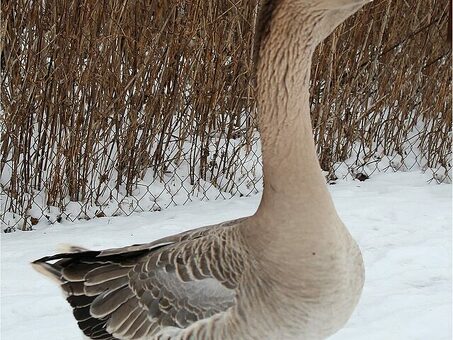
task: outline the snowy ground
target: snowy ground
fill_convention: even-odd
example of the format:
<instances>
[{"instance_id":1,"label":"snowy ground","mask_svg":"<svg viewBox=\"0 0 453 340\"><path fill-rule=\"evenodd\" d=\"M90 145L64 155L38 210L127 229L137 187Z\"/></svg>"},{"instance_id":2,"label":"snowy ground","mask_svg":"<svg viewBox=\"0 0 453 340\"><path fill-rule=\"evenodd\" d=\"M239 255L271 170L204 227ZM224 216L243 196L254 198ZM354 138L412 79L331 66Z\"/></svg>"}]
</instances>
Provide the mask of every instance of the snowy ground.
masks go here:
<instances>
[{"instance_id":1,"label":"snowy ground","mask_svg":"<svg viewBox=\"0 0 453 340\"><path fill-rule=\"evenodd\" d=\"M397 340L416 339L451 340L451 221L451 185L427 184L429 177L418 173L377 174L365 182L349 181L330 186L338 211L363 251L367 275L363 296L357 309L347 326L330 339L341 340L376 339ZM252 214L258 205L259 197L238 198L227 201L198 202L160 212L142 213L129 217L105 218L75 223L57 224L53 226L40 226L34 232L19 232L1 235L1 335L3 340L81 340L82 336L73 320L70 307L62 297L58 287L32 270L29 262L42 256L54 253L57 244L68 243L94 248L114 247L146 242L187 229Z\"/></svg>"}]
</instances>

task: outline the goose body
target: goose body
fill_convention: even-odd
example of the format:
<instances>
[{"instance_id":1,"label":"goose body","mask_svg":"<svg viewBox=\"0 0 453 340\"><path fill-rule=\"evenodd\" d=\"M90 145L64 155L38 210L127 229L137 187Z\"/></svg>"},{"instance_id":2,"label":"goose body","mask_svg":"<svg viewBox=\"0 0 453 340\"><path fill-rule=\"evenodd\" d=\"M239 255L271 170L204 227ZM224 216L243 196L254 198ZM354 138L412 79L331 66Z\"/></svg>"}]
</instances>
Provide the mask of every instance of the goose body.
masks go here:
<instances>
[{"instance_id":1,"label":"goose body","mask_svg":"<svg viewBox=\"0 0 453 340\"><path fill-rule=\"evenodd\" d=\"M193 230L149 243L122 248L94 251L74 247L67 252L33 261L34 268L57 281L65 293L81 330L92 339L294 339L324 339L339 330L349 318L359 299L364 281L363 263L359 248L337 215L321 172L314 148L308 105L308 92L311 57L317 44L339 24L363 5L363 1L345 0L281 0L263 2L257 29L256 55L259 120L263 151L264 191L259 208L253 216Z\"/></svg>"}]
</instances>

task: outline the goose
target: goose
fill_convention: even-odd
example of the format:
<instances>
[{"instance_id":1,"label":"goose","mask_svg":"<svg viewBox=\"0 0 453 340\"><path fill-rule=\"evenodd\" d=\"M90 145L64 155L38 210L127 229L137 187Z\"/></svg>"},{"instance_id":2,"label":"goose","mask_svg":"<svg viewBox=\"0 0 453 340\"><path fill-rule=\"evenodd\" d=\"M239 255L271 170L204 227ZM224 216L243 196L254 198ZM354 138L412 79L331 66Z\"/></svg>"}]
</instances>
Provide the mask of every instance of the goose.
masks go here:
<instances>
[{"instance_id":1,"label":"goose","mask_svg":"<svg viewBox=\"0 0 453 340\"><path fill-rule=\"evenodd\" d=\"M315 47L342 22L369 1L361 0L267 0L261 4L257 24L255 51L258 121L262 143L264 187L259 207L254 215L169 236L150 243L100 251L71 247L63 253L38 259L31 264L36 270L56 281L64 292L80 329L90 339L214 339L218 340L257 339L324 339L341 329L350 317L358 302L364 282L364 266L360 250L336 212L316 155L309 110L309 88L311 60Z\"/></svg>"}]
</instances>

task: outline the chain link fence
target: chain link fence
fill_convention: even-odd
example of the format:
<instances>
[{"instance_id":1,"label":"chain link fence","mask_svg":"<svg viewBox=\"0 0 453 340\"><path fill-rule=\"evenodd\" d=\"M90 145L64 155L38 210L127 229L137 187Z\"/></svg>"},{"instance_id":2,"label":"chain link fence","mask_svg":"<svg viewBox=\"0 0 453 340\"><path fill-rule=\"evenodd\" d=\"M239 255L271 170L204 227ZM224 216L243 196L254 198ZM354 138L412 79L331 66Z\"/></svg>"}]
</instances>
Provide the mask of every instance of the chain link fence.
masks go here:
<instances>
[{"instance_id":1,"label":"chain link fence","mask_svg":"<svg viewBox=\"0 0 453 340\"><path fill-rule=\"evenodd\" d=\"M255 19L259 4L255 1L135 1L116 0L96 1L47 0L2 2L2 50L0 182L0 219L3 231L29 230L40 221L53 222L132 214L141 211L154 211L196 200L209 200L252 195L262 191L261 153L255 115L252 56ZM316 51L312 68L311 105L314 134L322 167L329 183L346 177L364 181L378 171L428 171L437 183L451 183L451 48L448 38L449 1L380 1L373 2L335 31Z\"/></svg>"}]
</instances>

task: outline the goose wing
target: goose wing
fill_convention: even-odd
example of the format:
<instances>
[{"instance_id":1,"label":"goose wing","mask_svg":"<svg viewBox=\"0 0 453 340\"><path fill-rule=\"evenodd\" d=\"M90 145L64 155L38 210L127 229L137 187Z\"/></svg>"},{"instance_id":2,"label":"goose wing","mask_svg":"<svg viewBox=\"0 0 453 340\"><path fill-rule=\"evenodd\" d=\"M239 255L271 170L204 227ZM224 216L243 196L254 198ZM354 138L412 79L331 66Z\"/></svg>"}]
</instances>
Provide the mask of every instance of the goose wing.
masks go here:
<instances>
[{"instance_id":1,"label":"goose wing","mask_svg":"<svg viewBox=\"0 0 453 340\"><path fill-rule=\"evenodd\" d=\"M32 263L37 270L57 280L65 292L79 326L86 335L93 339L138 339L155 334L167 326L184 328L194 322L225 310L234 304L235 290L242 272L244 255L237 228L233 228L238 222L237 220L210 227L202 228L165 238L151 243L101 251L93 251L77 249L77 253L66 253L42 258Z\"/></svg>"}]
</instances>

